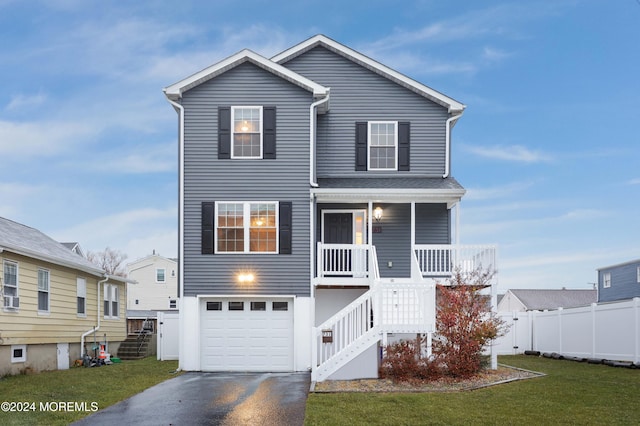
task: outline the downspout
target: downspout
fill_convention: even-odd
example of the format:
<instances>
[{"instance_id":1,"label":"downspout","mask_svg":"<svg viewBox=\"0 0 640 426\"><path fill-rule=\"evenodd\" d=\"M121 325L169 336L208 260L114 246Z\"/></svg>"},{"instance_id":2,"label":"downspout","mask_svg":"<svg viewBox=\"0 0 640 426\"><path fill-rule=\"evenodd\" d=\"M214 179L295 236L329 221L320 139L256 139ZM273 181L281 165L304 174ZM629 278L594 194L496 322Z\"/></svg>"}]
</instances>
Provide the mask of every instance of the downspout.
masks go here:
<instances>
[{"instance_id":1,"label":"downspout","mask_svg":"<svg viewBox=\"0 0 640 426\"><path fill-rule=\"evenodd\" d=\"M310 121L310 186L314 188L318 187L315 177L315 161L316 139L315 124L316 116L315 111L316 107L320 105L329 101L330 97L329 91L325 97L311 104L309 113Z\"/></svg>"},{"instance_id":2,"label":"downspout","mask_svg":"<svg viewBox=\"0 0 640 426\"><path fill-rule=\"evenodd\" d=\"M464 111L462 111L458 114L453 116L446 120L445 129L446 132L445 137L445 171L442 177L447 178L450 173L450 161L451 129L453 122L460 118L463 115Z\"/></svg>"},{"instance_id":3,"label":"downspout","mask_svg":"<svg viewBox=\"0 0 640 426\"><path fill-rule=\"evenodd\" d=\"M178 293L179 299L178 303L179 313L179 328L183 326L183 318L182 313L184 309L183 303L184 299L184 256L183 252L184 242L184 223L183 219L184 205L184 107L180 104L172 100L167 96L168 102L178 110L179 116L179 200L178 219L179 223L178 248ZM184 357L181 353L183 351L184 341L184 332L179 332L178 356L181 361ZM182 360L178 366L177 371L182 370Z\"/></svg>"},{"instance_id":4,"label":"downspout","mask_svg":"<svg viewBox=\"0 0 640 426\"><path fill-rule=\"evenodd\" d=\"M99 330L101 322L100 317L100 312L101 314L100 308L101 304L100 295L100 286L109 280L109 277L106 273L103 280L97 282L97 326L90 330L82 334L81 339L81 354L80 358L83 358L85 354L84 349L84 342L86 336Z\"/></svg>"}]
</instances>

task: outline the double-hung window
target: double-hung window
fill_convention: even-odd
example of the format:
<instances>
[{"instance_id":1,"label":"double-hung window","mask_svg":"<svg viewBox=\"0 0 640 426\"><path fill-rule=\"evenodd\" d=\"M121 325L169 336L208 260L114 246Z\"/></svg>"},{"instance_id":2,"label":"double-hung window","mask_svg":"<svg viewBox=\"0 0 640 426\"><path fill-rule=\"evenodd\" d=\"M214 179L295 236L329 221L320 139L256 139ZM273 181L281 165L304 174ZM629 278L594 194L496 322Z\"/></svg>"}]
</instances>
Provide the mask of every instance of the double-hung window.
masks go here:
<instances>
[{"instance_id":1,"label":"double-hung window","mask_svg":"<svg viewBox=\"0 0 640 426\"><path fill-rule=\"evenodd\" d=\"M163 268L157 268L156 271L156 283L164 283L166 282L165 269Z\"/></svg>"},{"instance_id":2,"label":"double-hung window","mask_svg":"<svg viewBox=\"0 0 640 426\"><path fill-rule=\"evenodd\" d=\"M603 288L610 288L611 286L611 274L610 272L606 272L604 273L603 274Z\"/></svg>"},{"instance_id":3,"label":"double-hung window","mask_svg":"<svg viewBox=\"0 0 640 426\"><path fill-rule=\"evenodd\" d=\"M86 278L77 277L77 315L82 317L86 317Z\"/></svg>"},{"instance_id":4,"label":"double-hung window","mask_svg":"<svg viewBox=\"0 0 640 426\"><path fill-rule=\"evenodd\" d=\"M18 264L15 262L4 260L3 263L4 277L3 281L4 307L7 308L16 308L19 306L18 291Z\"/></svg>"},{"instance_id":5,"label":"double-hung window","mask_svg":"<svg viewBox=\"0 0 640 426\"><path fill-rule=\"evenodd\" d=\"M49 313L50 291L50 278L49 271L44 269L38 269L38 313Z\"/></svg>"},{"instance_id":6,"label":"double-hung window","mask_svg":"<svg viewBox=\"0 0 640 426\"><path fill-rule=\"evenodd\" d=\"M216 207L215 219L216 233L216 253L223 253L239 252L244 253L278 253L278 202L217 202Z\"/></svg>"},{"instance_id":7,"label":"double-hung window","mask_svg":"<svg viewBox=\"0 0 640 426\"><path fill-rule=\"evenodd\" d=\"M104 284L104 318L110 318L115 319L119 317L119 289L117 285Z\"/></svg>"},{"instance_id":8,"label":"double-hung window","mask_svg":"<svg viewBox=\"0 0 640 426\"><path fill-rule=\"evenodd\" d=\"M231 110L232 130L233 134L232 139L232 147L231 158L240 158L253 159L262 158L262 106L234 106Z\"/></svg>"},{"instance_id":9,"label":"double-hung window","mask_svg":"<svg viewBox=\"0 0 640 426\"><path fill-rule=\"evenodd\" d=\"M397 122L385 121L372 121L368 123L368 148L369 152L368 159L368 170L397 170L398 150L398 129Z\"/></svg>"}]
</instances>

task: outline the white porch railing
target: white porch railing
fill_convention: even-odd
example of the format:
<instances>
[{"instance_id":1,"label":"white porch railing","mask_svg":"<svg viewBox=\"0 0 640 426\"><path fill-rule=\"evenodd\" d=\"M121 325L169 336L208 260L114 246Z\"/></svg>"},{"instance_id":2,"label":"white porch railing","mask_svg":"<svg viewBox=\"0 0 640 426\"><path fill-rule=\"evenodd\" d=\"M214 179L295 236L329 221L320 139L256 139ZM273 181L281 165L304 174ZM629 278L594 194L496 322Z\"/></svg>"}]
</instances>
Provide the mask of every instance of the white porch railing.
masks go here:
<instances>
[{"instance_id":1,"label":"white porch railing","mask_svg":"<svg viewBox=\"0 0 640 426\"><path fill-rule=\"evenodd\" d=\"M325 244L319 242L317 246L317 273L319 278L334 277L369 278L370 269L369 265L371 246L360 244Z\"/></svg>"},{"instance_id":2,"label":"white porch railing","mask_svg":"<svg viewBox=\"0 0 640 426\"><path fill-rule=\"evenodd\" d=\"M456 268L460 268L461 272L470 272L479 267L496 269L496 250L495 246L472 245L414 245L415 252L420 270L423 276L428 277L451 276L453 272Z\"/></svg>"}]
</instances>

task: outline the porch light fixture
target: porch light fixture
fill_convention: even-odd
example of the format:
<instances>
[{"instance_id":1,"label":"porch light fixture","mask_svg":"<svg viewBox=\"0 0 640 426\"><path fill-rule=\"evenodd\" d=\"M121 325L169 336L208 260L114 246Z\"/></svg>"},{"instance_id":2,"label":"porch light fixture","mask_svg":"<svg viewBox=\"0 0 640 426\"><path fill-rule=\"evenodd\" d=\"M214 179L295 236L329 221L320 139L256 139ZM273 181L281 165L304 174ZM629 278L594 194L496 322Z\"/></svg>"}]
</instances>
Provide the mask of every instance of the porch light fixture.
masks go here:
<instances>
[{"instance_id":1,"label":"porch light fixture","mask_svg":"<svg viewBox=\"0 0 640 426\"><path fill-rule=\"evenodd\" d=\"M373 215L377 222L380 222L382 218L383 214L383 209L380 207L376 207L373 212Z\"/></svg>"}]
</instances>

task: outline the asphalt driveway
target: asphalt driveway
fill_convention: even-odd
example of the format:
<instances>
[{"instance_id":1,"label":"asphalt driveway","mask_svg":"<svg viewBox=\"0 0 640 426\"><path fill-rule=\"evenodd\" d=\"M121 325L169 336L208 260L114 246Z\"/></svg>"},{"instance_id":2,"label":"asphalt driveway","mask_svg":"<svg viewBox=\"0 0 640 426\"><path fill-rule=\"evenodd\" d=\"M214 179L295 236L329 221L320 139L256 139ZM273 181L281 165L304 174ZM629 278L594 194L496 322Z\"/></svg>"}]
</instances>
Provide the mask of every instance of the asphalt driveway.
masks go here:
<instances>
[{"instance_id":1,"label":"asphalt driveway","mask_svg":"<svg viewBox=\"0 0 640 426\"><path fill-rule=\"evenodd\" d=\"M147 389L143 392L85 418L73 425L138 425L302 425L304 421L305 406L310 384L310 375L306 373L186 373Z\"/></svg>"}]
</instances>

